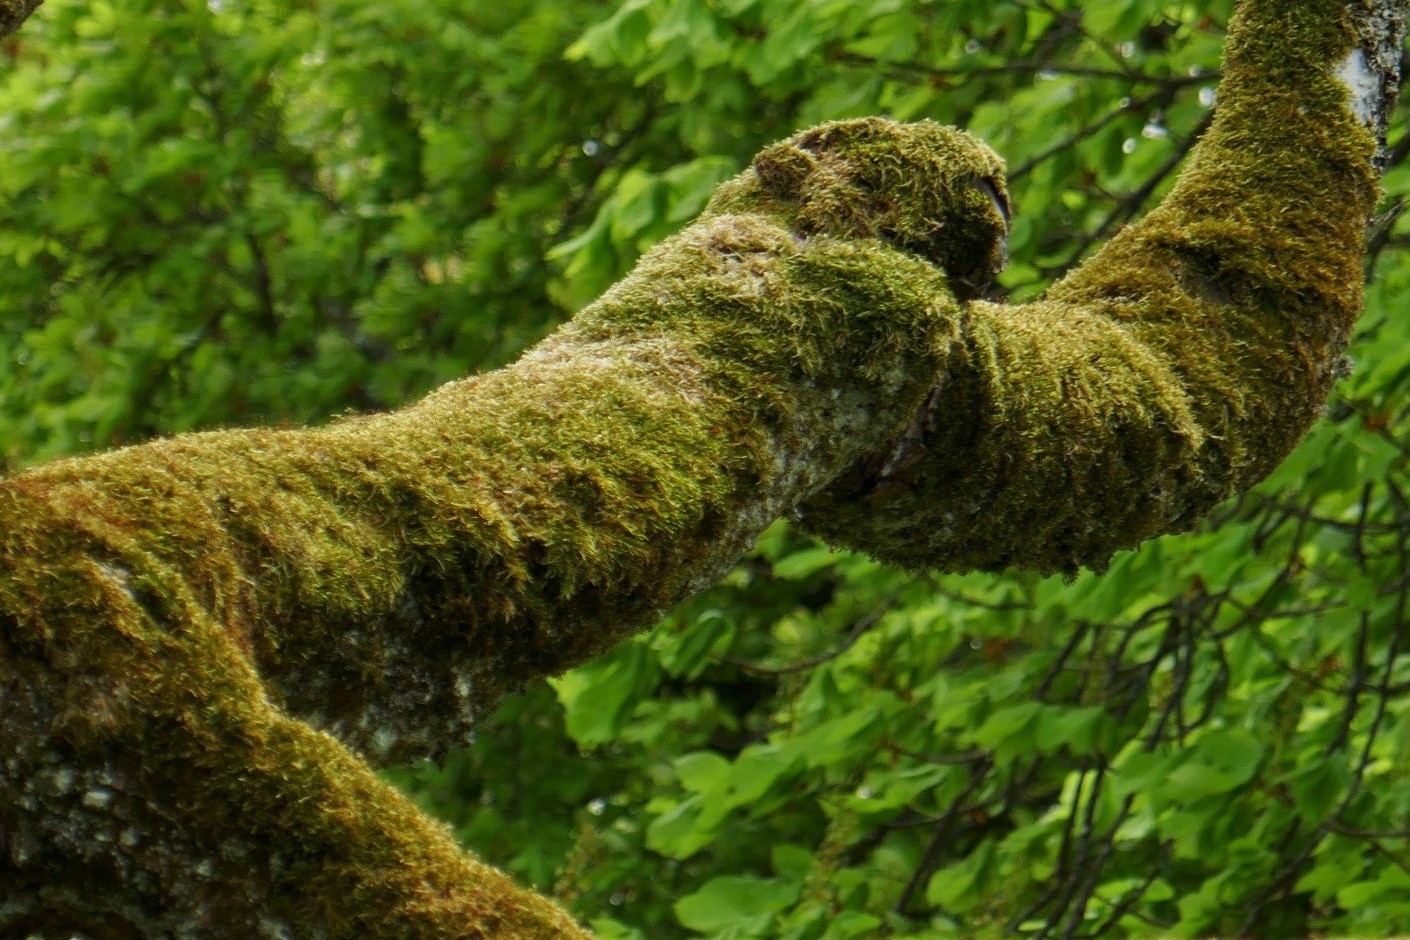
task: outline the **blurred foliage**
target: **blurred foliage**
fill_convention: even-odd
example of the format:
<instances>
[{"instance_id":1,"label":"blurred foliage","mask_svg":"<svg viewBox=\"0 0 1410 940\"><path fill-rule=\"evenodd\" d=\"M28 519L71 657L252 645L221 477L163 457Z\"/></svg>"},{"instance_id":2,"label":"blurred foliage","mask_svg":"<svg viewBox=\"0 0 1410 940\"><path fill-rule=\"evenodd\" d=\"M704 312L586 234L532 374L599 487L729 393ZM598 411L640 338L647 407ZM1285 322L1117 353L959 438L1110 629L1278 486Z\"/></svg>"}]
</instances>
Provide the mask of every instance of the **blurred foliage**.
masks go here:
<instances>
[{"instance_id":1,"label":"blurred foliage","mask_svg":"<svg viewBox=\"0 0 1410 940\"><path fill-rule=\"evenodd\" d=\"M505 706L470 750L395 777L484 856L564 898L606 938L1084 937L1410 933L1410 613L1410 324L1393 299L1410 294L1410 261L1397 207L1410 189L1409 146L1396 144L1386 181L1390 214L1374 232L1373 274L1351 375L1305 445L1257 491L1221 509L1201 532L1159 540L1075 580L906 573L810 543L779 524L721 585L678 608L653 632ZM1158 198L1212 109L1228 0L872 0L548 0L247 3L53 0L0 51L0 205L0 458L15 464L202 426L314 420L340 410L388 407L458 373L500 364L622 273L646 246L682 225L761 145L818 120L875 113L964 124L1009 158L1018 213L1002 292L1024 299Z\"/></svg>"}]
</instances>

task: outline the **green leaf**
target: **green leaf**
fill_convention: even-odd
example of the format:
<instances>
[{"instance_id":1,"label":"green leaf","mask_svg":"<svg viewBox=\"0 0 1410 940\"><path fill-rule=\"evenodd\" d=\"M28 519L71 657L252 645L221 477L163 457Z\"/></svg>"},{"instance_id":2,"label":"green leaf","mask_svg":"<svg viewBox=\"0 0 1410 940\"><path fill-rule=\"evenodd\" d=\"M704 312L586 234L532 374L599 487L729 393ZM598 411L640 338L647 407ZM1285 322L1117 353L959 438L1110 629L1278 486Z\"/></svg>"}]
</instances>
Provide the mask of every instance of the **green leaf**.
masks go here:
<instances>
[{"instance_id":1,"label":"green leaf","mask_svg":"<svg viewBox=\"0 0 1410 940\"><path fill-rule=\"evenodd\" d=\"M719 789L727 785L729 780L731 765L729 761L717 754L710 752L694 752L676 759L674 766L682 785L688 790L701 793Z\"/></svg>"},{"instance_id":2,"label":"green leaf","mask_svg":"<svg viewBox=\"0 0 1410 940\"><path fill-rule=\"evenodd\" d=\"M1404 902L1410 895L1410 875L1401 869L1392 867L1384 869L1375 881L1364 881L1352 884L1338 891L1336 895L1337 903L1344 908L1353 910L1385 901Z\"/></svg>"},{"instance_id":3,"label":"green leaf","mask_svg":"<svg viewBox=\"0 0 1410 940\"><path fill-rule=\"evenodd\" d=\"M652 851L671 858L686 859L698 852L712 841L715 835L714 827L700 827L701 797L696 795L687 798L655 818L647 827L646 844Z\"/></svg>"},{"instance_id":4,"label":"green leaf","mask_svg":"<svg viewBox=\"0 0 1410 940\"><path fill-rule=\"evenodd\" d=\"M1288 783L1298 809L1305 819L1313 822L1323 820L1340 801L1350 780L1350 775L1345 767L1338 762L1322 759L1317 755L1309 755L1310 760L1300 766L1290 777Z\"/></svg>"},{"instance_id":5,"label":"green leaf","mask_svg":"<svg viewBox=\"0 0 1410 940\"><path fill-rule=\"evenodd\" d=\"M881 730L878 711L871 707L860 707L852 713L823 722L798 737L792 745L802 755L809 767L817 768L844 762L855 754L866 750Z\"/></svg>"},{"instance_id":6,"label":"green leaf","mask_svg":"<svg viewBox=\"0 0 1410 940\"><path fill-rule=\"evenodd\" d=\"M1209 796L1225 794L1248 783L1257 772L1266 752L1266 746L1250 733L1241 729L1225 729L1208 733L1197 740L1181 762L1169 775L1169 786L1180 799L1191 801Z\"/></svg>"},{"instance_id":7,"label":"green leaf","mask_svg":"<svg viewBox=\"0 0 1410 940\"><path fill-rule=\"evenodd\" d=\"M706 882L699 890L680 899L673 907L678 921L684 927L704 933L715 933L729 928L750 924L762 917L778 913L797 901L800 886L792 882L739 876L721 876Z\"/></svg>"},{"instance_id":8,"label":"green leaf","mask_svg":"<svg viewBox=\"0 0 1410 940\"><path fill-rule=\"evenodd\" d=\"M770 853L772 868L783 880L801 883L816 869L817 860L813 852L801 846L789 844L781 844L773 847Z\"/></svg>"},{"instance_id":9,"label":"green leaf","mask_svg":"<svg viewBox=\"0 0 1410 940\"><path fill-rule=\"evenodd\" d=\"M694 619L680 634L659 634L654 646L658 653L662 667L672 676L694 678L709 664L710 657L726 649L736 633L736 624L724 611L713 607Z\"/></svg>"},{"instance_id":10,"label":"green leaf","mask_svg":"<svg viewBox=\"0 0 1410 940\"><path fill-rule=\"evenodd\" d=\"M612 739L634 705L655 682L656 667L645 644L635 641L621 645L608 656L571 671L551 682L564 708L568 732L582 747L594 747Z\"/></svg>"},{"instance_id":11,"label":"green leaf","mask_svg":"<svg viewBox=\"0 0 1410 940\"><path fill-rule=\"evenodd\" d=\"M800 767L805 759L797 747L786 748L765 744L748 746L739 755L732 769L731 780L731 801L737 806L747 806L763 799L784 779Z\"/></svg>"},{"instance_id":12,"label":"green leaf","mask_svg":"<svg viewBox=\"0 0 1410 940\"><path fill-rule=\"evenodd\" d=\"M822 940L856 940L856 938L876 936L878 929L885 923L881 918L874 915L855 911L845 911L830 919Z\"/></svg>"},{"instance_id":13,"label":"green leaf","mask_svg":"<svg viewBox=\"0 0 1410 940\"><path fill-rule=\"evenodd\" d=\"M1015 743L1015 739L1030 740L1037 729L1041 705L1035 701L1002 708L992 713L984 723L972 733L972 739L977 744L989 747Z\"/></svg>"},{"instance_id":14,"label":"green leaf","mask_svg":"<svg viewBox=\"0 0 1410 940\"><path fill-rule=\"evenodd\" d=\"M936 872L929 881L926 893L927 900L948 910L963 911L978 898L980 886L987 874L994 855L995 843L991 840L985 842L962 861Z\"/></svg>"},{"instance_id":15,"label":"green leaf","mask_svg":"<svg viewBox=\"0 0 1410 940\"><path fill-rule=\"evenodd\" d=\"M1095 750L1104 730L1108 727L1108 712L1102 705L1074 708L1044 707L1039 714L1035 735L1038 747L1045 752L1051 753L1061 747L1066 747L1076 754L1090 753Z\"/></svg>"},{"instance_id":16,"label":"green leaf","mask_svg":"<svg viewBox=\"0 0 1410 940\"><path fill-rule=\"evenodd\" d=\"M846 553L822 547L813 547L794 552L773 563L774 576L790 580L800 580L839 563L847 557Z\"/></svg>"}]
</instances>

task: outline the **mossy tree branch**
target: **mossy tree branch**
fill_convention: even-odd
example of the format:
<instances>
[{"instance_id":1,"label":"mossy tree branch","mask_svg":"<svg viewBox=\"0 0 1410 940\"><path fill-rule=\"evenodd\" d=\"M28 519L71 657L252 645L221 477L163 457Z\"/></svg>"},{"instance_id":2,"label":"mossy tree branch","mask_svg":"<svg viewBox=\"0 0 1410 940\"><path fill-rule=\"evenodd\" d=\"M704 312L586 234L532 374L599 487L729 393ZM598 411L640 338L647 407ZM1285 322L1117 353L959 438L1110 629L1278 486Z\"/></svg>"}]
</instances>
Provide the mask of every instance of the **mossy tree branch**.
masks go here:
<instances>
[{"instance_id":1,"label":"mossy tree branch","mask_svg":"<svg viewBox=\"0 0 1410 940\"><path fill-rule=\"evenodd\" d=\"M1161 533L1187 528L1216 503L1258 481L1288 453L1321 411L1361 301L1363 231L1377 195L1373 158L1398 76L1397 42L1404 34L1405 8L1355 6L1356 17L1331 3L1243 4L1231 31L1217 116L1167 200L1140 223L1127 229L1035 303L1018 306L971 304L967 341L907 439L803 507L813 529L826 538L905 563L965 568L1037 567L1047 571L1103 566L1112 552Z\"/></svg>"},{"instance_id":2,"label":"mossy tree branch","mask_svg":"<svg viewBox=\"0 0 1410 940\"><path fill-rule=\"evenodd\" d=\"M450 384L408 410L302 431L243 431L193 435L40 468L0 481L0 864L0 933L83 929L98 937L546 938L584 936L563 912L477 862L373 774L369 764L435 754L462 740L500 695L593 655L723 574L773 518L795 509L823 537L911 565L1069 570L1193 521L1217 501L1254 483L1282 458L1319 413L1359 304L1363 231L1376 197L1375 158L1410 1L1245 0L1232 27L1218 115L1168 200L1032 305L1004 306L974 300L1001 262L1008 210L999 160L974 138L946 128L872 120L825 125L764 151L744 174L722 186L700 221L651 252L631 275L508 369Z\"/></svg>"}]
</instances>

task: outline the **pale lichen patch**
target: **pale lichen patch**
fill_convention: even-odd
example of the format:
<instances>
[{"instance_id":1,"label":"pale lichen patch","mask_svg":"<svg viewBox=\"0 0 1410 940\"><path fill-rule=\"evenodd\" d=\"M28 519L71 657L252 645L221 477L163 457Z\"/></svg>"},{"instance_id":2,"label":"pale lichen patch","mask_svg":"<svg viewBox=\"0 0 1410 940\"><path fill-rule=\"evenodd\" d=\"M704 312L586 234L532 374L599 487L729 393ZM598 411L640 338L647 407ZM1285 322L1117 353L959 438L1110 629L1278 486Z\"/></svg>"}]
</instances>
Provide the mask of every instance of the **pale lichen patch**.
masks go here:
<instances>
[{"instance_id":1,"label":"pale lichen patch","mask_svg":"<svg viewBox=\"0 0 1410 940\"><path fill-rule=\"evenodd\" d=\"M1364 126L1370 127L1380 114L1383 103L1382 84L1381 77L1370 69L1365 52L1360 48L1355 48L1345 56L1336 69L1336 77L1347 89L1351 109Z\"/></svg>"}]
</instances>

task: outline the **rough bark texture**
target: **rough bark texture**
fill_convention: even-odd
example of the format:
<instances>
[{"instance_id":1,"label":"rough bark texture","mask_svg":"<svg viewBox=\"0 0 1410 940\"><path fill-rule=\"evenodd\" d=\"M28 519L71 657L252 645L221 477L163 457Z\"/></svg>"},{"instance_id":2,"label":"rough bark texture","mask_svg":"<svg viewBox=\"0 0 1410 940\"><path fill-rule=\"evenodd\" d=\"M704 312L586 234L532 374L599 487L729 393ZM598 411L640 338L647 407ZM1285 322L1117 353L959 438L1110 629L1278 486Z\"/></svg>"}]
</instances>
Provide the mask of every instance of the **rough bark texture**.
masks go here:
<instances>
[{"instance_id":1,"label":"rough bark texture","mask_svg":"<svg viewBox=\"0 0 1410 940\"><path fill-rule=\"evenodd\" d=\"M49 465L0 482L0 935L81 929L95 937L534 938L585 936L562 911L462 853L449 835L372 774L370 764L440 753L503 693L591 656L722 574L772 519L795 508L824 537L912 565L1059 570L1103 563L1112 551L1189 524L1216 501L1256 481L1283 457L1320 411L1360 301L1362 231L1376 197L1375 150L1407 6L1324 0L1248 0L1233 27L1218 118L1166 203L1033 305L1001 306L969 301L1000 264L1007 209L999 160L973 137L943 127L872 120L826 125L766 150L743 175L723 185L699 222L651 252L629 277L509 369L450 384L410 409L309 430L206 433Z\"/></svg>"},{"instance_id":2,"label":"rough bark texture","mask_svg":"<svg viewBox=\"0 0 1410 940\"><path fill-rule=\"evenodd\" d=\"M41 4L44 0L0 0L0 40L4 38L17 30L24 22Z\"/></svg>"}]
</instances>

